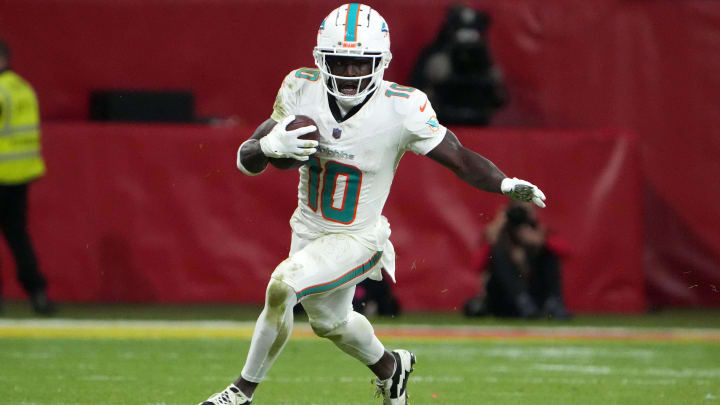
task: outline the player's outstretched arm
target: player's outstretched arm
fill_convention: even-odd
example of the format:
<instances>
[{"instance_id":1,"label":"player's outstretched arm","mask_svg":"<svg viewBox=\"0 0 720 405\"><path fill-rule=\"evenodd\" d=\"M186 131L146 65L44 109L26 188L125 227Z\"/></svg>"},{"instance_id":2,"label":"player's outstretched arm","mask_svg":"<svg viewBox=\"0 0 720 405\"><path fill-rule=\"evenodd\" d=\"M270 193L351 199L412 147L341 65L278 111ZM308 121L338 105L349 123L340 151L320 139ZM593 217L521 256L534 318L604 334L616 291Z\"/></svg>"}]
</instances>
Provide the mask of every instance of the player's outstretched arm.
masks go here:
<instances>
[{"instance_id":1,"label":"player's outstretched arm","mask_svg":"<svg viewBox=\"0 0 720 405\"><path fill-rule=\"evenodd\" d=\"M539 188L526 181L515 178L509 178L488 159L473 151L464 147L453 132L447 129L445 137L427 156L454 172L457 176L474 187L487 192L502 193L513 199L523 201L531 201L540 207L544 207L545 196Z\"/></svg>"},{"instance_id":2,"label":"player's outstretched arm","mask_svg":"<svg viewBox=\"0 0 720 405\"><path fill-rule=\"evenodd\" d=\"M461 145L456 135L448 129L442 142L427 154L428 157L444 166L452 171L460 178L474 187L484 191L496 193L502 193L500 186L503 179L507 177L504 173L497 168L492 162L479 154Z\"/></svg>"},{"instance_id":3,"label":"player's outstretched arm","mask_svg":"<svg viewBox=\"0 0 720 405\"><path fill-rule=\"evenodd\" d=\"M252 176L262 173L266 168L270 158L292 158L302 161L307 160L309 155L316 152L318 141L297 139L301 136L316 130L316 126L308 126L291 130L285 130L288 124L294 120L295 116L291 115L278 122L270 118L259 125L250 138L239 147L237 154L237 168L245 174Z\"/></svg>"}]
</instances>

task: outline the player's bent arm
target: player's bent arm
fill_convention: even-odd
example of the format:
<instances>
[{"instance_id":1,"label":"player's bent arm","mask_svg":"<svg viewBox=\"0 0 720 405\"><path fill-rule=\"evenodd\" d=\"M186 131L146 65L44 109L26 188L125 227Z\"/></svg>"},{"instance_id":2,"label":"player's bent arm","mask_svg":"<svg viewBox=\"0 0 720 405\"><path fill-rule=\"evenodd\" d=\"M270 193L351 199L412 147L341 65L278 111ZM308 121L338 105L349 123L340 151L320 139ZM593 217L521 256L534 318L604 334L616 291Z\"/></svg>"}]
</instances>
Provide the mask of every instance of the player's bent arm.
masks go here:
<instances>
[{"instance_id":1,"label":"player's bent arm","mask_svg":"<svg viewBox=\"0 0 720 405\"><path fill-rule=\"evenodd\" d=\"M240 171L247 175L253 176L262 173L268 165L269 159L262 151L259 140L268 134L277 123L274 119L269 118L258 126L251 137L240 146L237 153L237 166Z\"/></svg>"},{"instance_id":2,"label":"player's bent arm","mask_svg":"<svg viewBox=\"0 0 720 405\"><path fill-rule=\"evenodd\" d=\"M302 136L317 130L316 125L309 125L290 130L286 128L296 119L296 115L290 115L277 122L271 118L262 123L255 131L249 140L243 143L238 150L237 159L237 168L246 174L253 176L261 173L267 166L268 162L275 164L281 159L288 158L303 162L308 160L310 155L317 152L318 141L310 139L301 139Z\"/></svg>"},{"instance_id":3,"label":"player's bent arm","mask_svg":"<svg viewBox=\"0 0 720 405\"><path fill-rule=\"evenodd\" d=\"M501 183L507 176L495 166L490 160L471 150L464 147L459 141L456 135L448 129L444 138L437 146L426 155L433 160L439 163L452 171L460 178L474 187L484 191L496 193L502 193L501 188Z\"/></svg>"}]
</instances>

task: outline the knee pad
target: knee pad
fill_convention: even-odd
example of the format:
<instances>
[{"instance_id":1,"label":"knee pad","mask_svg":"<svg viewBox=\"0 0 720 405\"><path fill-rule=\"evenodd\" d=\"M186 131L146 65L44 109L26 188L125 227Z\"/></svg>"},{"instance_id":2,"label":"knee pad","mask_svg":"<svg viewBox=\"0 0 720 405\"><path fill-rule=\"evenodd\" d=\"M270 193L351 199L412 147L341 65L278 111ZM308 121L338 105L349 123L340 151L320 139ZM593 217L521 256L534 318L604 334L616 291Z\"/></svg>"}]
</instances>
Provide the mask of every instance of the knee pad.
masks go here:
<instances>
[{"instance_id":1,"label":"knee pad","mask_svg":"<svg viewBox=\"0 0 720 405\"><path fill-rule=\"evenodd\" d=\"M352 332L358 328L364 329L363 332L368 331L372 334L374 332L372 327L365 317L360 314L353 312L351 312L345 320L340 322L331 323L327 321L310 320L310 324L315 334L319 337L331 339L331 340L335 337L345 335Z\"/></svg>"},{"instance_id":2,"label":"knee pad","mask_svg":"<svg viewBox=\"0 0 720 405\"><path fill-rule=\"evenodd\" d=\"M272 277L268 284L266 292L266 308L269 310L283 313L289 305L294 306L296 299L294 290L287 284L281 280Z\"/></svg>"},{"instance_id":3,"label":"knee pad","mask_svg":"<svg viewBox=\"0 0 720 405\"><path fill-rule=\"evenodd\" d=\"M347 324L347 320L343 322L335 324L330 324L326 322L315 320L310 320L310 325L313 331L318 337L325 338L329 338L340 333L339 329L343 326Z\"/></svg>"}]
</instances>

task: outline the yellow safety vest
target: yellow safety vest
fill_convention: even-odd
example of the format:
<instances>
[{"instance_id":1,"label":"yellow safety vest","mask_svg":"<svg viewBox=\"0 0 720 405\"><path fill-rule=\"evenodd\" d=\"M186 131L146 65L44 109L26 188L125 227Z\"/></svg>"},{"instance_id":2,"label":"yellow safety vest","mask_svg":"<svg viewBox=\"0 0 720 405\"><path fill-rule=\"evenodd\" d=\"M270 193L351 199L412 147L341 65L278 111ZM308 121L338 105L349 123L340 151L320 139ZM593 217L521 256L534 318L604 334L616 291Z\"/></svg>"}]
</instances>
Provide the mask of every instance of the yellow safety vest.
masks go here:
<instances>
[{"instance_id":1,"label":"yellow safety vest","mask_svg":"<svg viewBox=\"0 0 720 405\"><path fill-rule=\"evenodd\" d=\"M38 102L33 89L26 81L12 71L7 71L0 73L0 184L11 185L24 183L43 175L45 171L45 166L41 155L41 151Z\"/></svg>"}]
</instances>

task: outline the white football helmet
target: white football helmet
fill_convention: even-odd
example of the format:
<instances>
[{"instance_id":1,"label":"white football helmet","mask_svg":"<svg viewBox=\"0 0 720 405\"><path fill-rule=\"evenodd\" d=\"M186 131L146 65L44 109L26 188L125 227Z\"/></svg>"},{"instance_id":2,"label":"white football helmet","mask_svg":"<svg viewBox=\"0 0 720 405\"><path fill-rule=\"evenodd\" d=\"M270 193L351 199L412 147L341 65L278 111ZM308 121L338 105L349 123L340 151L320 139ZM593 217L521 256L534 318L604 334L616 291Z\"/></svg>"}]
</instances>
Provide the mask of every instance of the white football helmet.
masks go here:
<instances>
[{"instance_id":1,"label":"white football helmet","mask_svg":"<svg viewBox=\"0 0 720 405\"><path fill-rule=\"evenodd\" d=\"M343 5L332 11L322 22L319 28L317 38L317 45L314 49L313 54L316 66L320 70L324 85L329 93L339 99L346 100L354 100L364 97L376 88L391 60L389 29L383 17L375 10L367 5L356 3ZM346 77L332 74L329 66L326 61L326 56L343 56L372 58L372 70L371 74L359 77ZM338 79L345 81L356 81L357 87L355 94L350 95L342 93L338 88L337 83ZM361 92L360 87L363 79L370 79L370 83Z\"/></svg>"}]
</instances>

